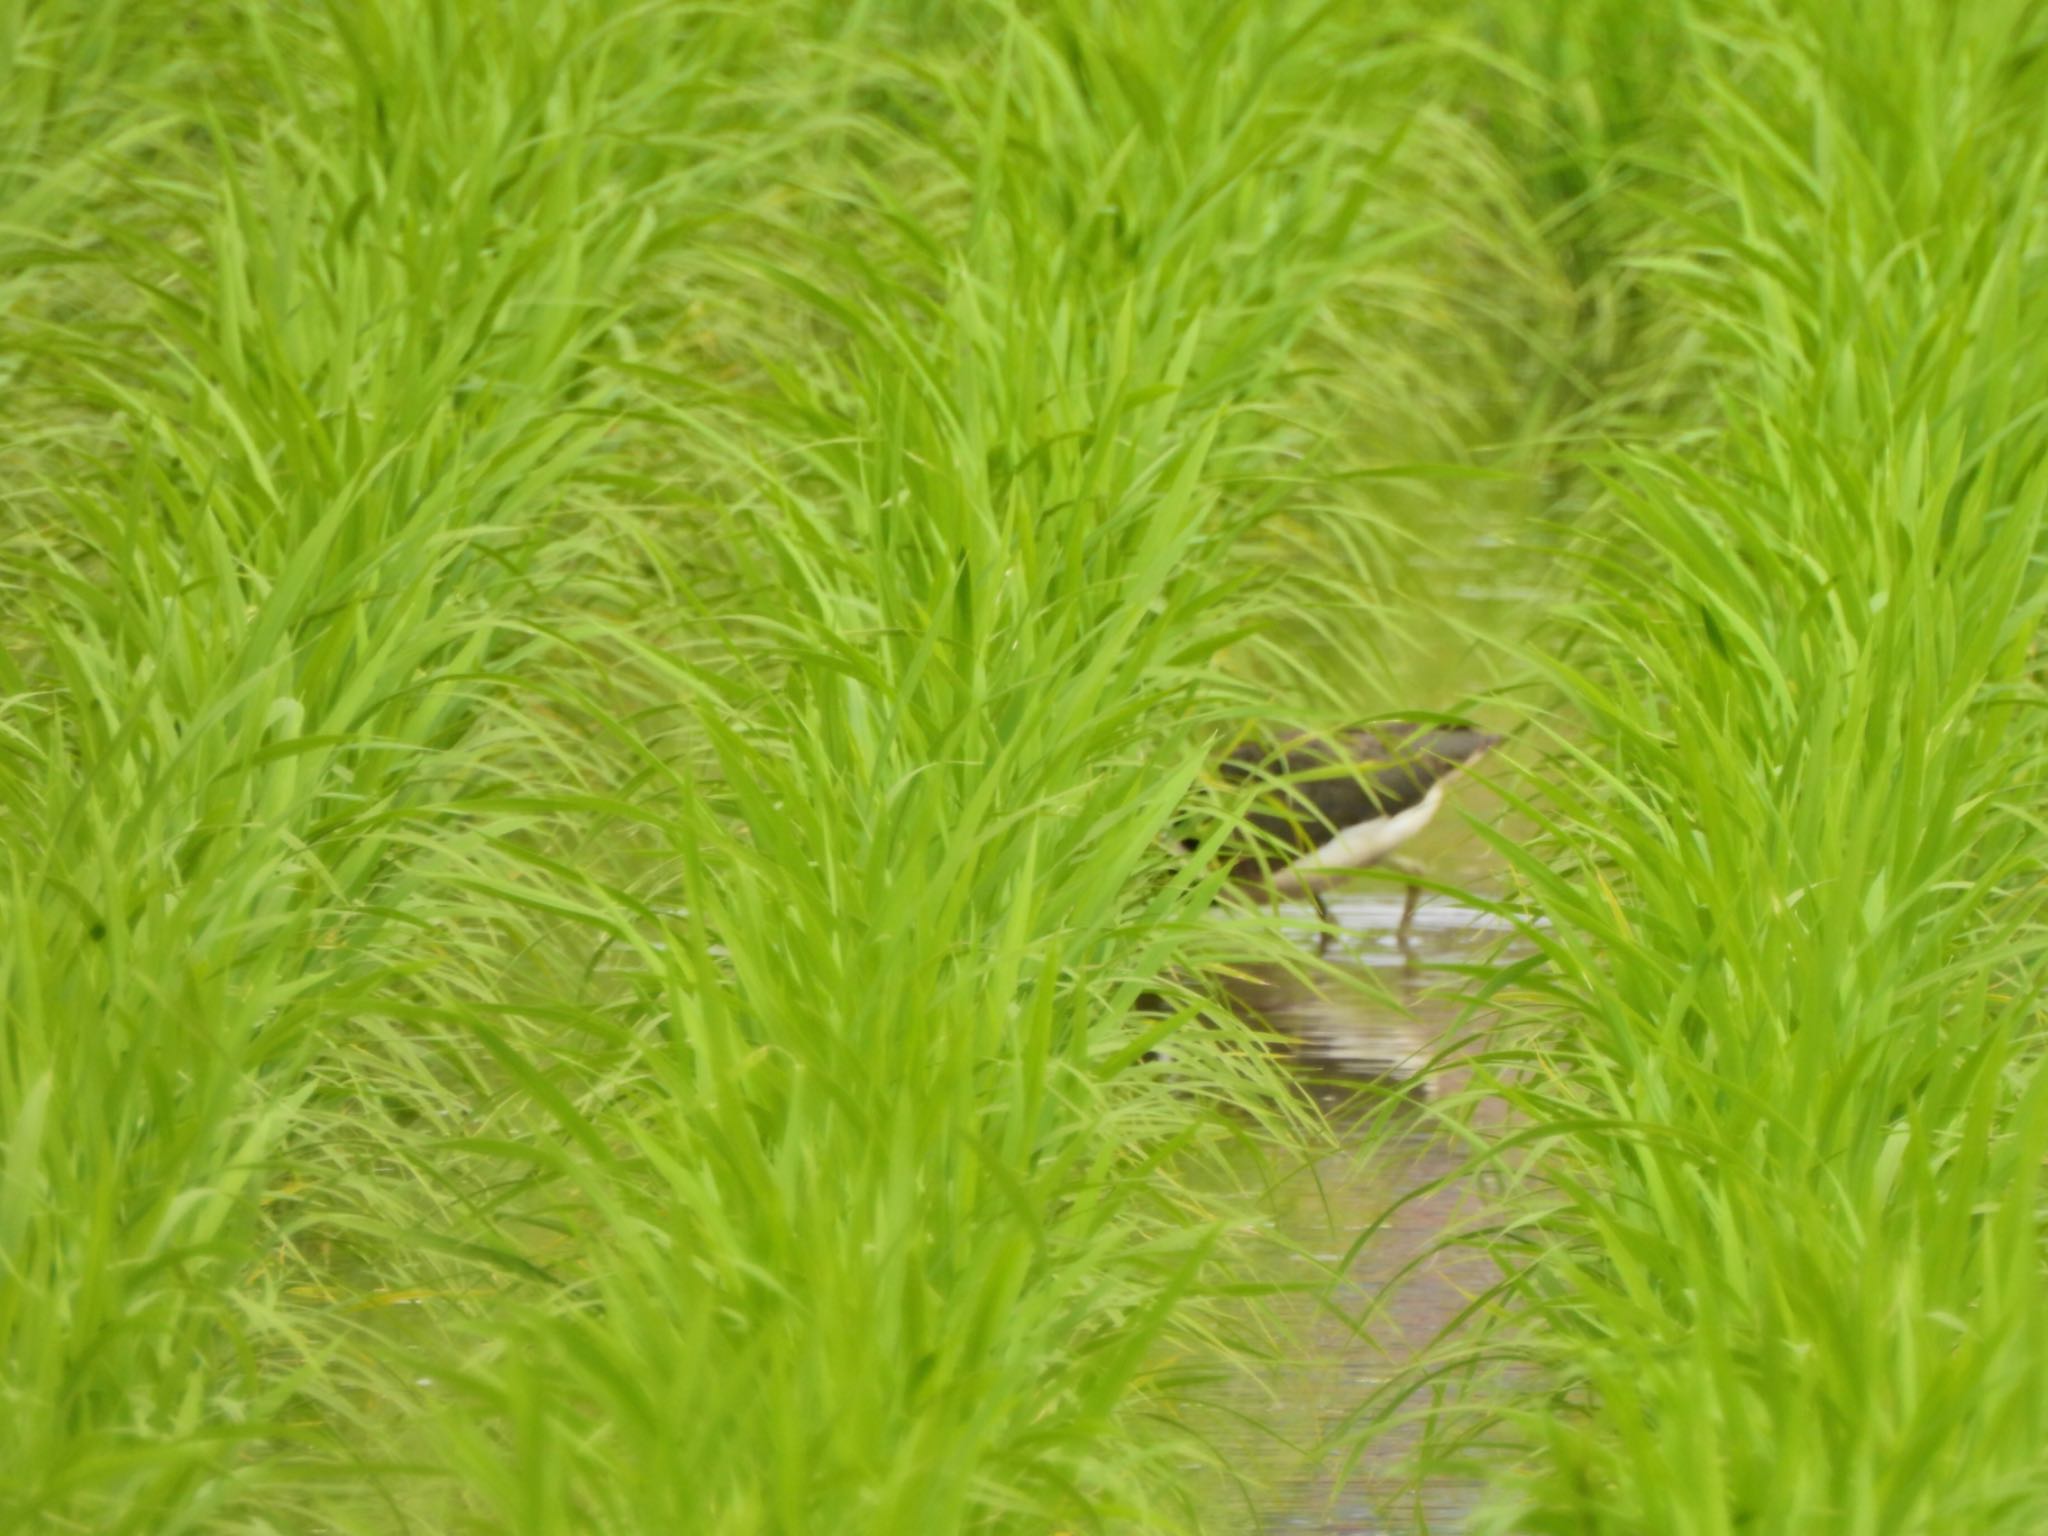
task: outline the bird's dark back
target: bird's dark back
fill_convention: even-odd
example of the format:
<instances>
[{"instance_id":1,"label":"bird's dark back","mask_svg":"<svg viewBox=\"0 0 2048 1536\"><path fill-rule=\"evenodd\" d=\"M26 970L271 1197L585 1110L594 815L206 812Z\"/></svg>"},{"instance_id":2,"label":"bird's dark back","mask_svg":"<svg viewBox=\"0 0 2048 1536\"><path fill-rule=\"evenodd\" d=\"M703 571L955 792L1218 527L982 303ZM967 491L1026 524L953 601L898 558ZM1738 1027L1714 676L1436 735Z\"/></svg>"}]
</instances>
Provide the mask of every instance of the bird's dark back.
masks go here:
<instances>
[{"instance_id":1,"label":"bird's dark back","mask_svg":"<svg viewBox=\"0 0 2048 1536\"><path fill-rule=\"evenodd\" d=\"M1217 771L1227 785L1263 784L1268 790L1245 820L1262 838L1286 848L1308 852L1347 827L1398 814L1420 803L1435 785L1497 744L1501 737L1467 727L1442 728L1407 722L1384 722L1373 729L1331 736L1297 733L1243 743L1224 758ZM1265 861L1253 857L1254 874Z\"/></svg>"}]
</instances>

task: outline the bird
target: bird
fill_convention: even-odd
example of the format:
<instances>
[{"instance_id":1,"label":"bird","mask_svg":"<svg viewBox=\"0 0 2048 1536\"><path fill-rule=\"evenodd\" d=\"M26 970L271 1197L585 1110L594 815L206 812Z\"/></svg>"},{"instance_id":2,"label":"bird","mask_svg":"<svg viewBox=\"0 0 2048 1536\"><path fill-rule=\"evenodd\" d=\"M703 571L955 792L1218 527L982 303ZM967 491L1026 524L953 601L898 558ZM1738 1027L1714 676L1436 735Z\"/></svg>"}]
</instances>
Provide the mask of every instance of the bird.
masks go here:
<instances>
[{"instance_id":1,"label":"bird","mask_svg":"<svg viewBox=\"0 0 2048 1536\"><path fill-rule=\"evenodd\" d=\"M1350 871L1383 864L1410 876L1396 940L1406 949L1421 888L1415 881L1422 871L1394 853L1433 820L1452 781L1501 742L1503 737L1465 725L1435 726L1409 721L1382 721L1370 728L1325 735L1303 731L1265 731L1239 744L1219 761L1216 774L1226 788L1254 790L1256 798L1242 819L1255 846L1235 854L1228 872L1233 883L1263 890L1274 899L1307 896L1326 925L1332 922L1320 892ZM1326 926L1318 947L1326 946L1330 935Z\"/></svg>"}]
</instances>

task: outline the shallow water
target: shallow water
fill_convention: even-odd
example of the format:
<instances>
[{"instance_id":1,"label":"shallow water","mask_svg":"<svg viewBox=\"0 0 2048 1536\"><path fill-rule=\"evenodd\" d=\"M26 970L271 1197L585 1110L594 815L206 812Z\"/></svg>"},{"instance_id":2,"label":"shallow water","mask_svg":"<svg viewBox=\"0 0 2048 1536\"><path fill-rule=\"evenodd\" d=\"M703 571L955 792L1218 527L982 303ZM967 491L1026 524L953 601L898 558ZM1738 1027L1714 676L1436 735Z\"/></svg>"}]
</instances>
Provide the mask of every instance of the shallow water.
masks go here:
<instances>
[{"instance_id":1,"label":"shallow water","mask_svg":"<svg viewBox=\"0 0 2048 1536\"><path fill-rule=\"evenodd\" d=\"M1248 1533L1316 1532L1339 1536L1459 1531L1480 1490L1471 1483L1438 1482L1402 1494L1402 1462L1415 1434L1397 1429L1376 1437L1346 1469L1347 1421L1493 1278L1471 1255L1428 1256L1433 1243L1472 1209L1475 1194L1455 1175L1461 1156L1431 1125L1426 1089L1448 1071L1440 1057L1472 1024L1461 1001L1465 969L1505 955L1501 920L1445 898L1424 898L1405 953L1392 937L1402 907L1399 889L1376 889L1330 900L1331 915L1348 933L1329 958L1372 972L1387 986L1342 988L1322 997L1269 977L1238 993L1292 1043L1293 1060L1328 1106L1357 1095L1361 1083L1402 1084L1437 1063L1400 1104L1375 1094L1377 1131L1297 1172L1268 1193L1274 1236L1302 1250L1290 1267L1312 1282L1323 1264L1343 1268L1323 1307L1306 1295L1284 1308L1291 1341L1286 1356L1220 1394L1217 1434L1238 1473L1256 1490L1240 1528ZM1351 1254L1357 1234L1384 1215L1384 1225ZM1393 1004L1374 1004L1375 991L1392 991Z\"/></svg>"}]
</instances>

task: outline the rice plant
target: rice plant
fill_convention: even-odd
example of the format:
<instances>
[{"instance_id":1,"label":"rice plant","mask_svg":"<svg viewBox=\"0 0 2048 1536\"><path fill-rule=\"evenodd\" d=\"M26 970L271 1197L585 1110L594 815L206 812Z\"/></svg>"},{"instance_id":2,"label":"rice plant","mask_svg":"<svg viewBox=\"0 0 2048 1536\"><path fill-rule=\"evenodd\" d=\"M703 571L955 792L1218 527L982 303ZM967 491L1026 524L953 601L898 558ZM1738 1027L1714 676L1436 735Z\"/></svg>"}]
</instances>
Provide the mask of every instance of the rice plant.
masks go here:
<instances>
[{"instance_id":1,"label":"rice plant","mask_svg":"<svg viewBox=\"0 0 2048 1536\"><path fill-rule=\"evenodd\" d=\"M2041 136L2035 118L2037 12L1994 6L1948 16L1901 4L1875 32L1826 8L1764 13L1737 6L1687 39L1671 118L1622 151L1643 182L1631 259L1655 269L1644 296L1684 333L1714 411L1701 425L1632 434L1584 457L1598 522L1578 545L1582 593L1532 660L1570 721L1530 808L1540 835L1500 850L1518 871L1540 956L1502 985L1503 1023L1463 1109L1505 1100L1513 1129L1477 1155L1507 1186L1497 1223L1465 1239L1498 1261L1502 1285L1429 1366L1444 1457L1491 1445L1498 1531L2023 1531L2042 1524L2043 1341L2041 988L2043 461L2037 348Z\"/></svg>"},{"instance_id":2,"label":"rice plant","mask_svg":"<svg viewBox=\"0 0 2048 1536\"><path fill-rule=\"evenodd\" d=\"M1265 1491L1190 1407L1279 1344L1264 1178L1332 1145L1328 1128L1203 982L1248 960L1329 974L1268 914L1223 921L1215 850L1244 806L1203 788L1206 763L1251 719L1324 727L1412 709L1521 711L1519 835L1493 834L1536 956L1487 982L1479 1076L1439 1111L1497 1191L1498 1225L1447 1239L1499 1261L1501 1288L1351 1424L1361 1442L1443 1392L1414 1475L1478 1466L1500 1530L2034 1530L2042 1524L2041 639L2040 8L1887 0L1878 26L1818 4L1187 6L1156 0L268 5L0 4L0 1530L64 1532L1141 1532L1257 1529Z\"/></svg>"}]
</instances>

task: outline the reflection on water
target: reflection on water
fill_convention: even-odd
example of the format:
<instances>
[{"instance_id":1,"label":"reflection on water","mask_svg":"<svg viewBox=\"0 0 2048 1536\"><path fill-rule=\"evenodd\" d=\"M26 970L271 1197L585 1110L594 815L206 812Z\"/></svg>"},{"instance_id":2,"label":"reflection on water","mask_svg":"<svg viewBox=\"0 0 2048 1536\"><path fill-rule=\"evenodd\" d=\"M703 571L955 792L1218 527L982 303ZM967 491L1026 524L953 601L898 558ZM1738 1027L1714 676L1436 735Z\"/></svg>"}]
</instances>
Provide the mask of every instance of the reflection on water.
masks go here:
<instances>
[{"instance_id":1,"label":"reflection on water","mask_svg":"<svg viewBox=\"0 0 2048 1536\"><path fill-rule=\"evenodd\" d=\"M1319 1532L1342 1536L1459 1531L1478 1491L1472 1484L1434 1484L1391 1504L1414 1433L1395 1430L1378 1437L1342 1476L1347 1420L1493 1278L1470 1256L1431 1255L1435 1239L1467 1217L1474 1195L1452 1176L1461 1158L1433 1129L1421 1097L1426 1081L1409 1094L1415 1108L1390 1107L1380 1092L1371 1147L1341 1149L1292 1175L1270 1193L1270 1221L1306 1291L1289 1305L1290 1355L1226 1394L1224 1439L1236 1470L1258 1489L1247 1532ZM1393 940L1402 897L1394 888L1332 900L1332 916L1349 931L1327 958L1374 972L1393 986L1307 985L1276 972L1233 983L1232 993L1290 1042L1297 1067L1318 1082L1326 1102L1361 1081L1404 1083L1433 1063L1432 1078L1447 1072L1442 1058L1462 1022L1458 970L1502 957L1506 925L1490 915L1441 898L1426 898L1416 915L1409 952ZM1342 1268L1333 1288L1314 1284L1330 1267ZM1356 1237L1377 1220L1383 1224L1352 1254Z\"/></svg>"},{"instance_id":2,"label":"reflection on water","mask_svg":"<svg viewBox=\"0 0 2048 1536\"><path fill-rule=\"evenodd\" d=\"M1433 968L1481 961L1514 926L1501 916L1448 899L1425 896L1413 915L1409 948L1405 950L1395 937L1404 898L1397 888L1383 888L1330 896L1325 903L1333 919L1345 932L1332 942L1332 953L1371 968L1407 966L1412 960ZM1304 930L1303 941L1313 948L1315 931ZM1314 917L1308 909L1301 909L1303 917Z\"/></svg>"}]
</instances>

